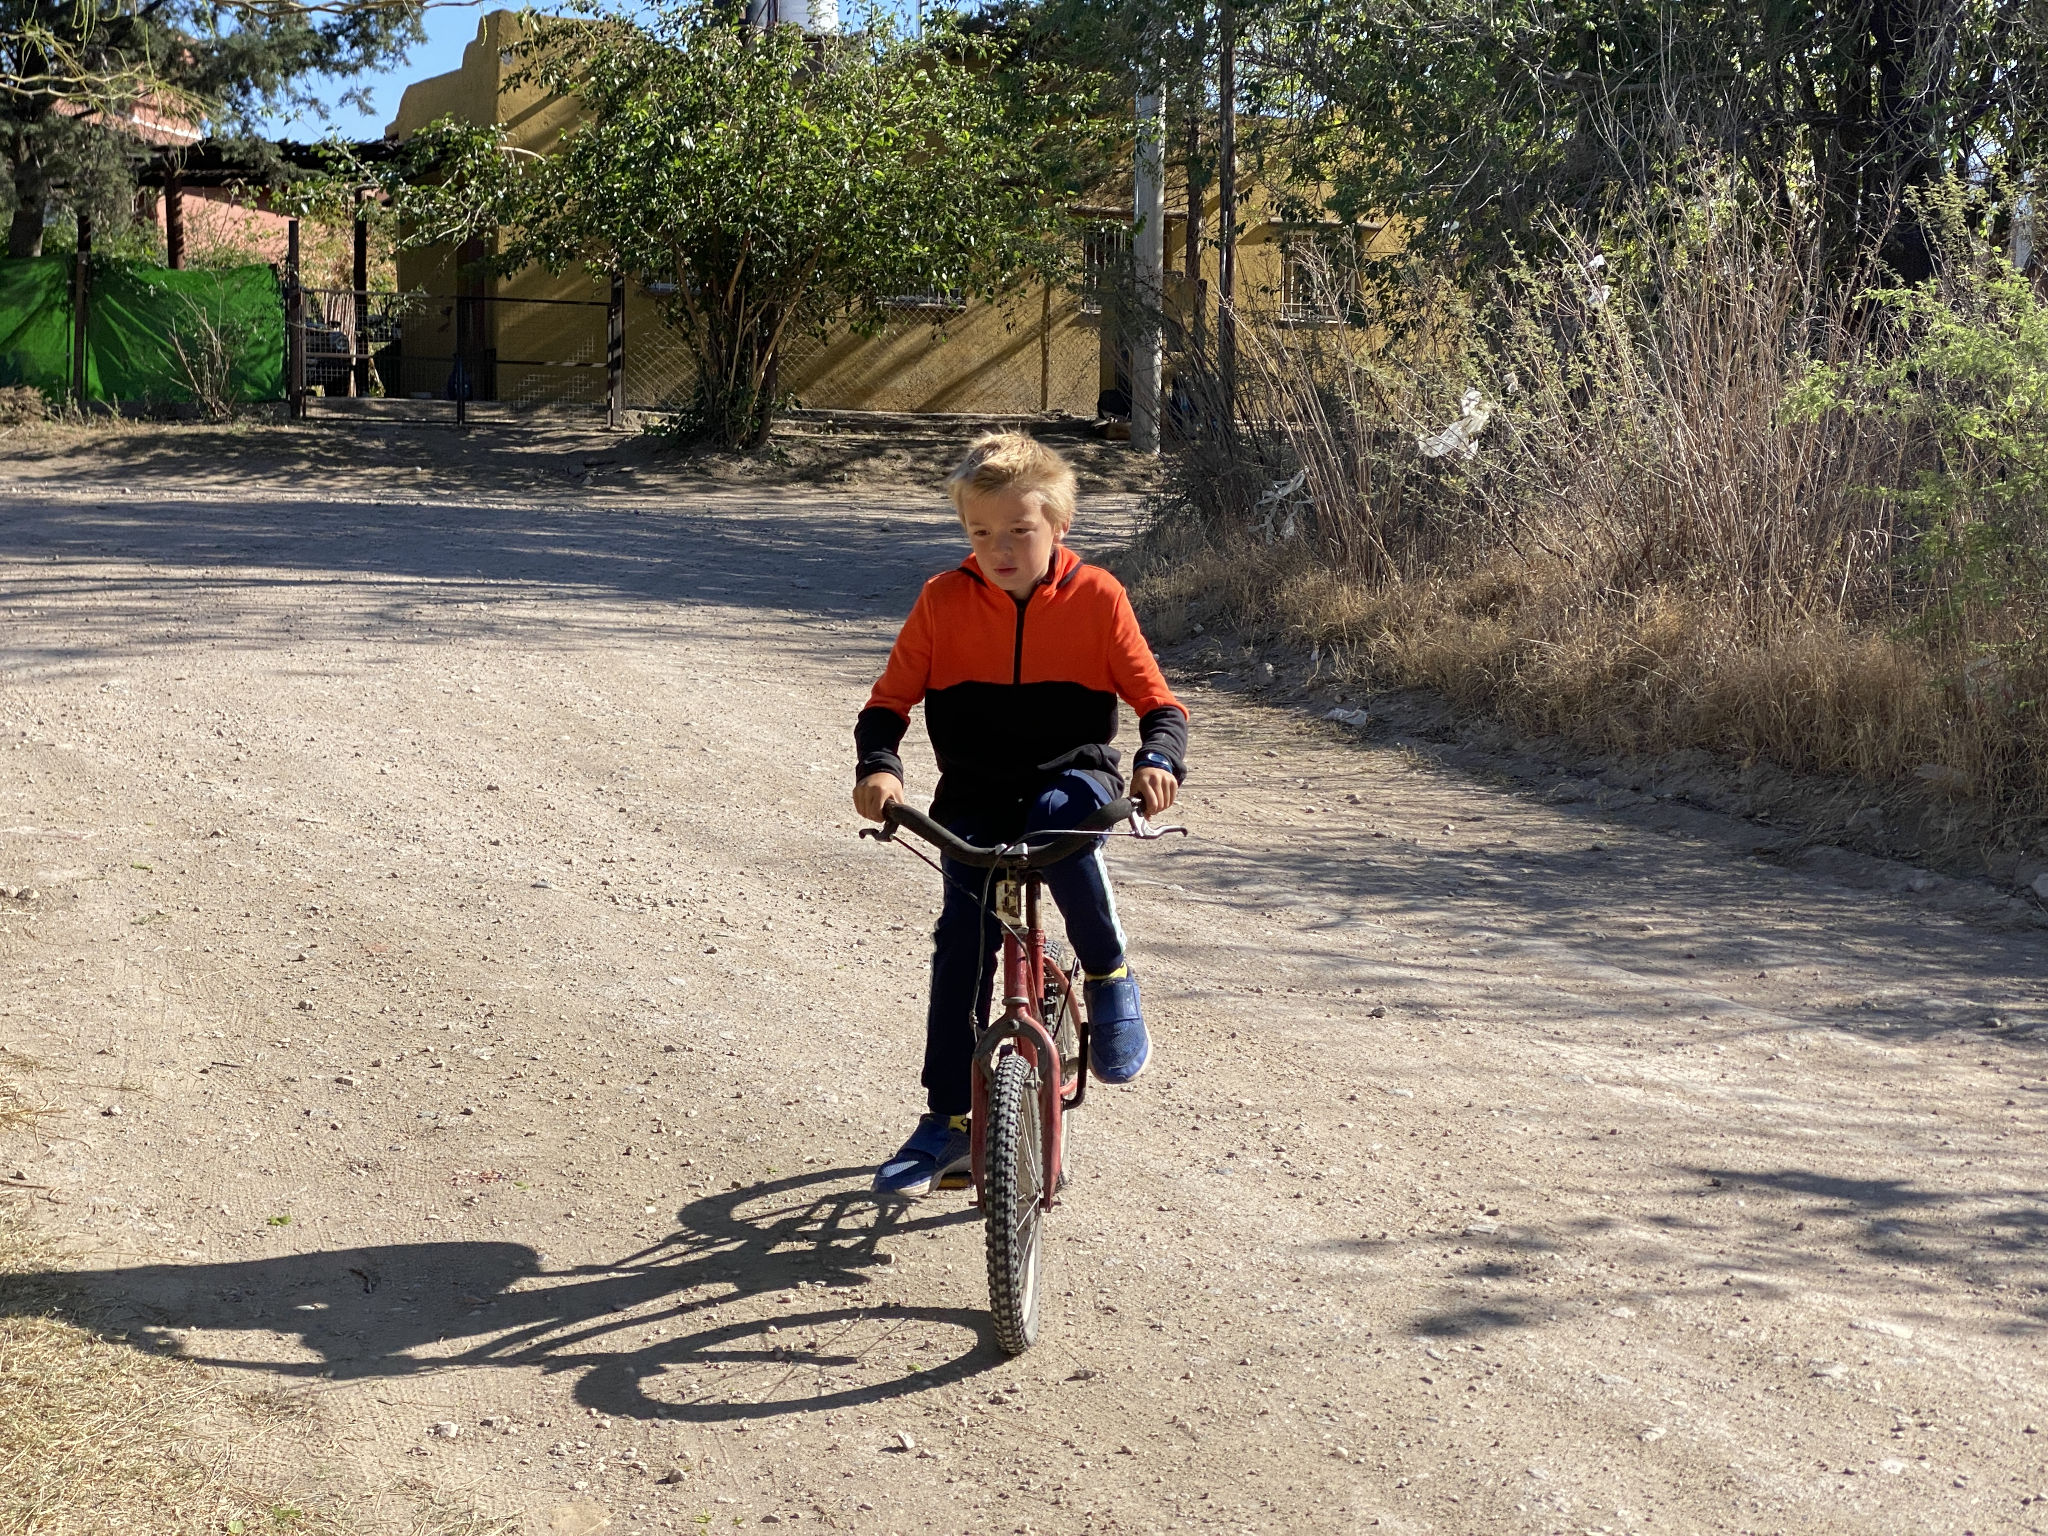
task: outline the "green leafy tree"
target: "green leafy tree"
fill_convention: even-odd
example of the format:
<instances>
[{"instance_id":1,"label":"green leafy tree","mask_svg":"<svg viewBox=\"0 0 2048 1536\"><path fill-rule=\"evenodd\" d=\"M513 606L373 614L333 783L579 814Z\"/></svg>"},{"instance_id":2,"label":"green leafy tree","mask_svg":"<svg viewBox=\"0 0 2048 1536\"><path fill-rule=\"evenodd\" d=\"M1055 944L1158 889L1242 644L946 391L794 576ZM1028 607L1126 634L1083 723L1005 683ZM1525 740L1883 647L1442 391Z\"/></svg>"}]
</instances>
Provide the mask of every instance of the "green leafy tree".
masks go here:
<instances>
[{"instance_id":1,"label":"green leafy tree","mask_svg":"<svg viewBox=\"0 0 2048 1536\"><path fill-rule=\"evenodd\" d=\"M134 165L146 150L131 121L138 107L229 137L246 134L261 115L281 109L324 108L335 99L335 83L401 56L419 37L423 0L240 0L0 0L0 164L11 203L8 255L36 256L53 204L85 208L111 219L127 210Z\"/></svg>"},{"instance_id":2,"label":"green leafy tree","mask_svg":"<svg viewBox=\"0 0 2048 1536\"><path fill-rule=\"evenodd\" d=\"M1990 162L2023 171L2040 140L2048 104L2048 13L2037 0L1825 0L1804 7L1766 0L1702 7L1638 0L1277 0L1248 24L1246 91L1251 111L1288 127L1271 141L1292 181L1326 184L1339 211L1405 214L1416 237L1488 262L1557 228L1584 234L1621 200L1685 181L1701 163L1741 165L1760 204L1807 221L1836 276L1851 276L1874 251L1897 276L1917 282L1933 270L1928 240L1914 211L1914 193L1951 174L1976 175Z\"/></svg>"},{"instance_id":3,"label":"green leafy tree","mask_svg":"<svg viewBox=\"0 0 2048 1536\"><path fill-rule=\"evenodd\" d=\"M411 244L454 243L495 234L498 269L584 267L673 283L667 316L691 348L699 373L698 423L707 436L734 447L763 442L777 404L779 359L791 334L839 321L878 326L890 299L904 295L988 296L1043 264L1058 235L1077 144L1097 129L1074 109L1070 77L1041 67L1025 85L1003 78L1005 47L939 17L918 40L899 37L882 18L839 35L808 36L796 27L746 28L726 4L683 3L648 17L539 20L523 50L522 78L580 102L584 115L548 156L503 153L495 131L442 122L413 142L395 189L395 210Z\"/></svg>"},{"instance_id":4,"label":"green leafy tree","mask_svg":"<svg viewBox=\"0 0 2048 1536\"><path fill-rule=\"evenodd\" d=\"M1871 489L1897 506L1908 532L1906 570L1928 595L1928 617L1953 634L1975 640L2020 635L2033 648L2042 643L2040 616L2048 607L2048 305L2005 255L1970 232L1988 198L1951 180L1919 200L1940 254L1937 276L1911 286L1871 289L1865 295L1886 321L1856 362L1808 368L1790 393L1790 412L1804 418L1841 410L1884 422L1899 433L1899 471L1891 485Z\"/></svg>"}]
</instances>

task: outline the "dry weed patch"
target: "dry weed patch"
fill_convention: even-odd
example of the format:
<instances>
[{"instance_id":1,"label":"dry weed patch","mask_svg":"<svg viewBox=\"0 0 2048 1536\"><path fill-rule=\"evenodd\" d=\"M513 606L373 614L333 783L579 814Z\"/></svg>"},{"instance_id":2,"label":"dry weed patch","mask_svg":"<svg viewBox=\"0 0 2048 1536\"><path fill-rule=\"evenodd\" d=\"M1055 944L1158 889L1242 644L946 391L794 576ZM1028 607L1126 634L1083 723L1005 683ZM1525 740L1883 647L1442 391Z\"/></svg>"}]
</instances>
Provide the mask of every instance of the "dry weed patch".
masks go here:
<instances>
[{"instance_id":1,"label":"dry weed patch","mask_svg":"<svg viewBox=\"0 0 2048 1536\"><path fill-rule=\"evenodd\" d=\"M1659 588L1639 593L1586 594L1563 573L1500 560L1465 576L1438 576L1376 588L1316 562L1304 552L1256 545L1192 547L1188 537L1167 537L1148 546L1130 566L1133 595L1151 632L1167 643L1185 638L1197 623L1316 650L1324 678L1379 687L1427 687L1467 709L1494 715L1522 733L1563 739L1596 753L1657 754L1698 748L1742 763L1761 759L1793 773L1852 777L1920 798L1956 782L1929 774L1928 765L1956 765L1957 775L1990 776L2008 737L1996 717L1977 730L1941 658L1915 639L1824 612L1763 625L1712 594Z\"/></svg>"},{"instance_id":2,"label":"dry weed patch","mask_svg":"<svg viewBox=\"0 0 2048 1536\"><path fill-rule=\"evenodd\" d=\"M17 1129L41 1118L60 1112L52 1107L41 1104L23 1090L20 1085L9 1079L0 1078L0 1130Z\"/></svg>"},{"instance_id":3,"label":"dry weed patch","mask_svg":"<svg viewBox=\"0 0 2048 1536\"><path fill-rule=\"evenodd\" d=\"M303 1418L303 1405L272 1393L238 1394L212 1371L136 1341L96 1312L62 1273L63 1254L31 1229L20 1210L0 1206L0 1536L359 1536L507 1536L509 1525L423 1499L407 1499L404 1514L373 1520L336 1505L333 1495L308 1496L236 1473L248 1447L282 1416ZM26 1103L17 1085L0 1076L0 1122L10 1106Z\"/></svg>"},{"instance_id":4,"label":"dry weed patch","mask_svg":"<svg viewBox=\"0 0 2048 1536\"><path fill-rule=\"evenodd\" d=\"M1587 248L1557 268L1506 277L1482 320L1389 347L1390 324L1301 325L1244 313L1230 391L1189 364L1214 430L1184 451L1160 522L1129 561L1149 624L1168 641L1212 620L1319 651L1323 670L1381 685L1423 686L1526 732L1565 738L1595 753L1710 752L1799 774L1853 779L1943 825L1952 843L2025 847L2048 826L2048 526L2032 508L2048 472L2048 403L1990 447L1995 402L2048 400L2048 310L1989 253L1961 251L1942 290L1917 291L1890 330L1842 294L1816 286L1789 233L1733 196L1622 227L1627 263ZM1332 315L1386 287L1371 273L1330 272ZM1948 416L1975 402L1967 463ZM1456 307L1425 293L1420 313L1440 318Z\"/></svg>"},{"instance_id":5,"label":"dry weed patch","mask_svg":"<svg viewBox=\"0 0 2048 1536\"><path fill-rule=\"evenodd\" d=\"M0 1532L54 1536L74 1532L214 1533L326 1528L228 1488L207 1448L192 1438L192 1425L211 1421L232 1403L222 1385L187 1362L152 1355L80 1317L77 1298L51 1268L57 1256L12 1213L0 1213L0 1292L7 1300L0 1322Z\"/></svg>"}]
</instances>

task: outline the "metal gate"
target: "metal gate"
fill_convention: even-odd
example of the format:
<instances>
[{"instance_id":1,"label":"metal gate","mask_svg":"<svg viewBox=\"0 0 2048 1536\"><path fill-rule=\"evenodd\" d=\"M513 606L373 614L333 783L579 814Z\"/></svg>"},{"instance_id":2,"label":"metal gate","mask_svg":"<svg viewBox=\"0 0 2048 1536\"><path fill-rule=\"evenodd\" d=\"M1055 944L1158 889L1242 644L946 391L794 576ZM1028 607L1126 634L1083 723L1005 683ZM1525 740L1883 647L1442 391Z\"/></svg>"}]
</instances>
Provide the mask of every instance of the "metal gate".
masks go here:
<instances>
[{"instance_id":1,"label":"metal gate","mask_svg":"<svg viewBox=\"0 0 2048 1536\"><path fill-rule=\"evenodd\" d=\"M315 289L298 286L288 271L285 292L287 327L287 391L293 417L303 417L321 396L342 395L453 402L457 421L467 421L472 404L490 402L522 407L551 406L604 411L613 426L621 425L624 411L624 285L614 284L610 301Z\"/></svg>"}]
</instances>

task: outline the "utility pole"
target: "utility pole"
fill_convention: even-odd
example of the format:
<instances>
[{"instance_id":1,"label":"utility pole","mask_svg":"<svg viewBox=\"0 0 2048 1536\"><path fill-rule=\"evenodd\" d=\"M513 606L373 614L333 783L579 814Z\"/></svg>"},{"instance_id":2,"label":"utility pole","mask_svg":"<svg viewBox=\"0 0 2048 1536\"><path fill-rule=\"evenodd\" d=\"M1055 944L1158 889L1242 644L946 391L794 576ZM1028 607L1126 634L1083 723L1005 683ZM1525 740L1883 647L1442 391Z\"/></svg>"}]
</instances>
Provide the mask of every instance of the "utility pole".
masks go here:
<instances>
[{"instance_id":1,"label":"utility pole","mask_svg":"<svg viewBox=\"0 0 2048 1536\"><path fill-rule=\"evenodd\" d=\"M1234 308L1237 240L1236 183L1235 62L1236 30L1233 0L1220 0L1218 20L1219 40L1218 92L1219 100L1218 146L1219 238L1218 295L1218 373L1223 397L1219 405L1226 431L1234 424L1237 351L1237 329Z\"/></svg>"},{"instance_id":2,"label":"utility pole","mask_svg":"<svg viewBox=\"0 0 2048 1536\"><path fill-rule=\"evenodd\" d=\"M1206 179L1201 173L1202 116L1206 97L1207 9L1205 0L1197 8L1194 33L1195 66L1187 110L1185 164L1187 199L1184 252L1188 330L1187 351L1193 359L1202 360L1206 349L1206 284L1202 274L1201 241L1204 211L1203 192Z\"/></svg>"},{"instance_id":3,"label":"utility pole","mask_svg":"<svg viewBox=\"0 0 2048 1536\"><path fill-rule=\"evenodd\" d=\"M1163 96L1156 85L1136 98L1136 153L1134 176L1136 330L1133 339L1131 374L1132 404L1132 446L1137 452L1155 456L1160 450L1160 407L1163 377L1162 339L1165 191Z\"/></svg>"}]
</instances>

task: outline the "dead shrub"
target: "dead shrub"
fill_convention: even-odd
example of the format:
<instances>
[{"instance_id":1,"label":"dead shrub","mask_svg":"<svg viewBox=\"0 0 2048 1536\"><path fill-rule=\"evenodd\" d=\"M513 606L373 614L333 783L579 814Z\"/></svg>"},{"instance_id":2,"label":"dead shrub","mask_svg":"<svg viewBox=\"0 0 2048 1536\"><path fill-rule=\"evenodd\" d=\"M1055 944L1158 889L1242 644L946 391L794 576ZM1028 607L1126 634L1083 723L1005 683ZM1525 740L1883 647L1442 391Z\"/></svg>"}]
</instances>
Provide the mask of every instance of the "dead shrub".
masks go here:
<instances>
[{"instance_id":1,"label":"dead shrub","mask_svg":"<svg viewBox=\"0 0 2048 1536\"><path fill-rule=\"evenodd\" d=\"M1787 407L1809 374L1845 379L1874 343L1868 315L1811 286L1810 267L1781 228L1721 182L1683 205L1636 218L1608 256L1587 247L1551 270L1512 273L1483 317L1429 327L1386 319L1392 300L1372 272L1328 266L1321 280L1354 299L1353 323L1312 325L1250 308L1240 313L1234 414L1181 454L1175 500L1132 565L1148 621L1179 604L1335 654L1363 681L1428 686L1463 704L1598 751L1659 753L1691 748L1900 787L1965 784L2008 837L2036 830L2048 805L2048 737L2029 701L2048 697L2048 647L2004 648L1990 661L1924 618L1955 595L1931 585L1915 555L1920 529L1880 487L1906 483L1925 463L1923 442L1880 411ZM1210 359L1186 357L1196 396L1223 388ZM1443 305L1436 290L1408 302Z\"/></svg>"},{"instance_id":2,"label":"dead shrub","mask_svg":"<svg viewBox=\"0 0 2048 1536\"><path fill-rule=\"evenodd\" d=\"M51 420L52 414L48 401L41 391L31 386L0 386L0 426L17 426Z\"/></svg>"}]
</instances>

